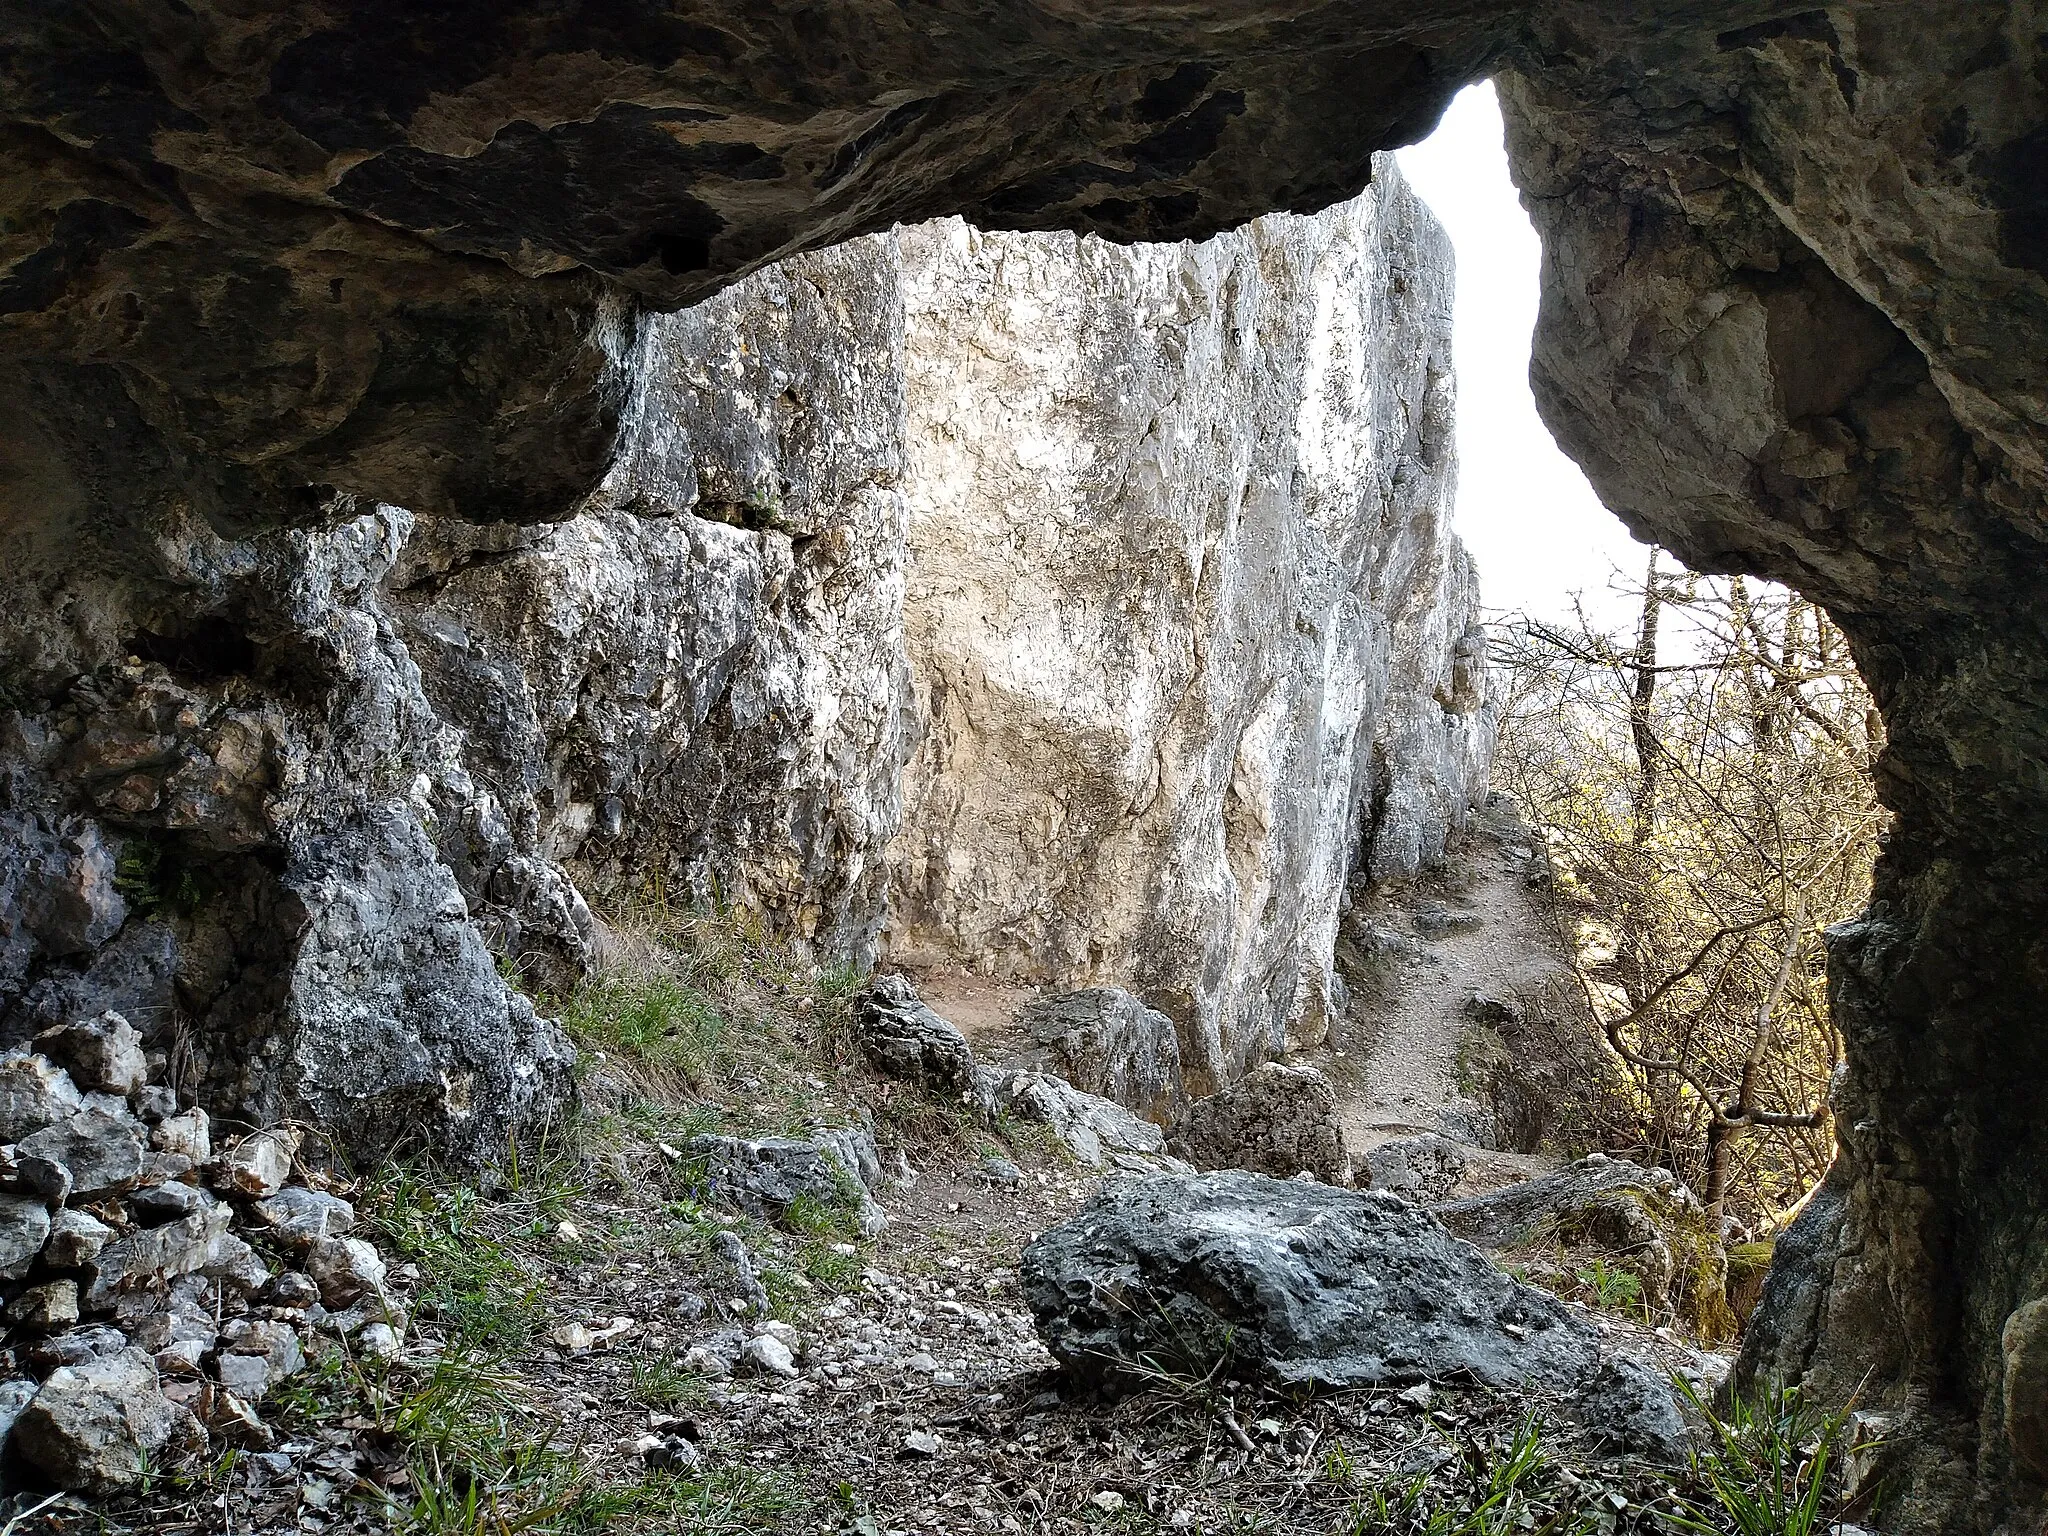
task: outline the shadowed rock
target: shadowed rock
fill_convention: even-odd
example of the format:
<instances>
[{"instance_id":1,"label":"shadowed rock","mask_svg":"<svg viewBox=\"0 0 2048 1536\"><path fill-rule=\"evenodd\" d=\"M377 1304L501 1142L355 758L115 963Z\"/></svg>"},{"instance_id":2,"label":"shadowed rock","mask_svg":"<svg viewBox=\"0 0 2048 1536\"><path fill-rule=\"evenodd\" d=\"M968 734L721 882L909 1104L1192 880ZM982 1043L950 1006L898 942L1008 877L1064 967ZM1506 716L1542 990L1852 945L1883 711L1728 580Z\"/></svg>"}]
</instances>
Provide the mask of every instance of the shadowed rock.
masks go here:
<instances>
[{"instance_id":1,"label":"shadowed rock","mask_svg":"<svg viewBox=\"0 0 2048 1536\"><path fill-rule=\"evenodd\" d=\"M1337 1388L1472 1379L1495 1387L1535 1387L1557 1395L1576 1419L1613 1448L1675 1462L1683 1457L1686 1433L1670 1388L1648 1366L1610 1352L1592 1327L1551 1295L1511 1279L1411 1204L1392 1196L1238 1172L1122 1180L1025 1250L1023 1286L1048 1350L1082 1379L1139 1381L1163 1373L1203 1379L1217 1372L1283 1387Z\"/></svg>"}]
</instances>

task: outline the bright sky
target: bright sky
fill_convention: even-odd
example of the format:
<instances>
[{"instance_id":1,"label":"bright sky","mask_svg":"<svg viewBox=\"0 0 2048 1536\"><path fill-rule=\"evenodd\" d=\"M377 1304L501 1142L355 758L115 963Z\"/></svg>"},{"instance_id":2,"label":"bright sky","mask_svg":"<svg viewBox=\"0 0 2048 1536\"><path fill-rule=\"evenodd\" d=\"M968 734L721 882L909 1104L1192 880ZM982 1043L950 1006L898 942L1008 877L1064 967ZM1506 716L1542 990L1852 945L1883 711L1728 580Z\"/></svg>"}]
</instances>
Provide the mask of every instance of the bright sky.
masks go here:
<instances>
[{"instance_id":1,"label":"bright sky","mask_svg":"<svg viewBox=\"0 0 2048 1536\"><path fill-rule=\"evenodd\" d=\"M1570 592L1583 590L1588 612L1610 627L1629 623L1636 604L1606 590L1615 566L1639 581L1648 553L1600 503L1579 469L1558 449L1536 411L1526 378L1538 301L1540 245L1508 176L1500 109L1490 82L1460 92L1431 138L1397 153L1402 170L1448 231L1455 247L1457 268L1454 350L1459 385L1458 418L1459 485L1455 524L1478 562L1483 603L1491 610L1525 610L1536 617L1557 618L1570 613Z\"/></svg>"}]
</instances>

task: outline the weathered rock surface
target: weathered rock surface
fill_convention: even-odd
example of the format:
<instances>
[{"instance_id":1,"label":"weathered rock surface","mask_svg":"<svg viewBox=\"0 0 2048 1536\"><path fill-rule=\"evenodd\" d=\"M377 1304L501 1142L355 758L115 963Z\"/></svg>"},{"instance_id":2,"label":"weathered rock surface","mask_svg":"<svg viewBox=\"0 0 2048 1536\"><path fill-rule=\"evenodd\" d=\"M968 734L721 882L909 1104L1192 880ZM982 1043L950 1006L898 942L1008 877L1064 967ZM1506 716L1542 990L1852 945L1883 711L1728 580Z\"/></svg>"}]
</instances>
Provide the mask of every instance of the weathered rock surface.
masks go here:
<instances>
[{"instance_id":1,"label":"weathered rock surface","mask_svg":"<svg viewBox=\"0 0 2048 1536\"><path fill-rule=\"evenodd\" d=\"M1726 1257L1719 1241L1709 1231L1702 1203L1667 1169L1645 1167L1628 1160L1594 1154L1562 1169L1485 1194L1433 1206L1433 1214L1454 1235L1490 1250L1591 1251L1611 1256L1640 1279L1645 1299L1660 1316L1682 1318L1695 1333L1711 1340L1730 1336L1734 1330L1726 1295Z\"/></svg>"},{"instance_id":2,"label":"weathered rock surface","mask_svg":"<svg viewBox=\"0 0 2048 1536\"><path fill-rule=\"evenodd\" d=\"M8 1442L39 1473L62 1489L102 1490L133 1485L142 1478L150 1458L170 1441L180 1413L160 1392L157 1369L148 1355L132 1348L53 1371L16 1421Z\"/></svg>"},{"instance_id":3,"label":"weathered rock surface","mask_svg":"<svg viewBox=\"0 0 2048 1536\"><path fill-rule=\"evenodd\" d=\"M1060 1077L1045 1073L984 1067L978 1070L978 1097L992 1111L1002 1111L1022 1120L1044 1124L1077 1159L1090 1168L1116 1167L1129 1171L1152 1171L1185 1164L1166 1155L1166 1136L1160 1127L1112 1100L1084 1092Z\"/></svg>"},{"instance_id":4,"label":"weathered rock surface","mask_svg":"<svg viewBox=\"0 0 2048 1536\"><path fill-rule=\"evenodd\" d=\"M1185 1067L1207 1089L1289 1046L1319 1044L1335 1007L1330 963L1344 881L1356 869L1413 874L1483 790L1491 733L1477 651L1475 576L1447 524L1453 473L1448 250L1434 221L1383 159L1365 196L1312 219L1271 218L1197 247L979 235L954 222L903 232L908 542L904 617L921 726L894 851L891 957L1049 983L1127 985L1176 1019Z\"/></svg>"},{"instance_id":5,"label":"weathered rock surface","mask_svg":"<svg viewBox=\"0 0 2048 1536\"><path fill-rule=\"evenodd\" d=\"M1171 1123L1184 1098L1184 1083L1177 1030L1172 1019L1120 988L1090 988L1035 999L1019 1018L1035 1045L1048 1056L1055 1072L1082 1091L1109 1098L1160 1124Z\"/></svg>"},{"instance_id":6,"label":"weathered rock surface","mask_svg":"<svg viewBox=\"0 0 2048 1536\"><path fill-rule=\"evenodd\" d=\"M1349 1185L1353 1171L1338 1115L1335 1089L1327 1077L1313 1068L1269 1061L1214 1096L1191 1103L1174 1128L1169 1144L1174 1152L1200 1167L1214 1169L1243 1168L1284 1179L1305 1171L1326 1184Z\"/></svg>"},{"instance_id":7,"label":"weathered rock surface","mask_svg":"<svg viewBox=\"0 0 2048 1536\"><path fill-rule=\"evenodd\" d=\"M871 1066L887 1075L919 1083L937 1093L972 1097L976 1087L976 1064L972 1049L958 1028L924 1004L906 978L899 975L879 976L855 1007L856 1030L861 1050Z\"/></svg>"},{"instance_id":8,"label":"weathered rock surface","mask_svg":"<svg viewBox=\"0 0 2048 1536\"><path fill-rule=\"evenodd\" d=\"M1143 1375L1148 1366L1201 1377L1215 1370L1284 1387L1336 1388L1452 1379L1541 1389L1560 1395L1585 1425L1620 1449L1674 1461L1684 1455L1685 1429L1669 1387L1646 1365L1606 1352L1596 1332L1551 1295L1511 1279L1413 1205L1390 1195L1230 1172L1123 1180L1025 1250L1024 1287L1046 1346L1069 1371L1089 1380Z\"/></svg>"},{"instance_id":9,"label":"weathered rock surface","mask_svg":"<svg viewBox=\"0 0 2048 1536\"><path fill-rule=\"evenodd\" d=\"M869 1182L879 1180L880 1169L871 1134L864 1131L824 1131L807 1138L773 1136L754 1138L708 1135L693 1138L687 1151L702 1162L705 1188L712 1198L744 1212L779 1220L795 1202L804 1199L827 1211L849 1207L861 1235L872 1235L886 1225L886 1216L872 1198Z\"/></svg>"},{"instance_id":10,"label":"weathered rock surface","mask_svg":"<svg viewBox=\"0 0 2048 1536\"><path fill-rule=\"evenodd\" d=\"M1444 1199L1465 1173L1467 1160L1459 1144L1441 1135L1428 1134L1392 1139L1366 1150L1359 1180L1362 1186L1403 1196L1420 1204Z\"/></svg>"}]
</instances>

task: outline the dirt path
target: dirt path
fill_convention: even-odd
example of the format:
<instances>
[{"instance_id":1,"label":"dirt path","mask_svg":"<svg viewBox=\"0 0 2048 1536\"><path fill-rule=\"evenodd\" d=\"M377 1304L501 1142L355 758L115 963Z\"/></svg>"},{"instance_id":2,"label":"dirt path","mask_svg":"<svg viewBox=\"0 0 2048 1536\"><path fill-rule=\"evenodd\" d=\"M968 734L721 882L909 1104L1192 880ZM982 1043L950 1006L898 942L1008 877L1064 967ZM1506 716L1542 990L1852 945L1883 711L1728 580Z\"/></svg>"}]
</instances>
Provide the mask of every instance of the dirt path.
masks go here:
<instances>
[{"instance_id":1,"label":"dirt path","mask_svg":"<svg viewBox=\"0 0 2048 1536\"><path fill-rule=\"evenodd\" d=\"M1528 831L1505 806L1488 806L1454 842L1447 865L1404 891L1381 894L1348 922L1376 979L1356 995L1345 1032L1319 1062L1338 1085L1344 1133L1354 1159L1384 1141L1423 1132L1437 1132L1477 1148L1488 1142L1483 1113L1460 1082L1461 1054L1492 1003L1507 1002L1536 990L1559 966L1540 884L1544 862ZM1551 1162L1539 1156L1487 1151L1482 1182L1500 1183L1546 1171Z\"/></svg>"}]
</instances>

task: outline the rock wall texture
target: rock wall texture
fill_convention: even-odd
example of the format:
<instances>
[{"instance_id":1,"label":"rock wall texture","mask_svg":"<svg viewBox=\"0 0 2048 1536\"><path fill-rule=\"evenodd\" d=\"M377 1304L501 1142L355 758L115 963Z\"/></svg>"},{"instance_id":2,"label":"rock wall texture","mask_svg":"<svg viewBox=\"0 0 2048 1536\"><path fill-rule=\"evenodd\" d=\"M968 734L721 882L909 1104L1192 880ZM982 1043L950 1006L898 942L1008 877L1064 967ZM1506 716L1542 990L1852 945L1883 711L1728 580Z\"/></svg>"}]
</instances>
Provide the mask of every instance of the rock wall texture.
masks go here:
<instances>
[{"instance_id":1,"label":"rock wall texture","mask_svg":"<svg viewBox=\"0 0 2048 1536\"><path fill-rule=\"evenodd\" d=\"M1826 1391L1870 1375L1869 1393L1912 1410L1892 1528L1944 1532L2038 1529L2048 1471L2006 1429L2039 1423L2026 1307L2048 1291L2044 1019L2048 1007L2048 603L2042 598L2048 435L2048 73L2039 21L2015 0L1786 0L1263 1L1098 7L849 0L833 7L623 3L436 7L98 3L2 10L0 388L8 688L30 705L7 794L30 884L9 899L41 956L81 956L114 931L124 976L161 974L158 917L129 913L110 824L172 835L246 907L182 951L207 957L208 992L287 997L303 904L334 975L369 957L347 920L370 866L402 868L403 955L427 957L492 1016L484 955L442 922L459 890L409 796L434 754L392 726L421 720L376 569L394 527L376 505L499 524L566 517L632 456L642 306L674 307L775 258L903 221L961 212L981 224L1179 239L1276 207L1312 211L1359 189L1373 152L1420 133L1460 82L1511 68L1512 155L1548 250L1536 381L1546 414L1613 507L1700 567L1780 577L1826 603L1851 637L1891 727L1883 792L1899 816L1869 916L1838 936L1833 984L1847 1048L1836 1256L1804 1266L1826 1282L1810 1333L1783 1349ZM304 807L288 831L253 829L246 808L269 794ZM304 796L306 763L348 762L342 794ZM74 751L90 796L44 797ZM576 927L566 896L546 930Z\"/></svg>"},{"instance_id":2,"label":"rock wall texture","mask_svg":"<svg viewBox=\"0 0 2048 1536\"><path fill-rule=\"evenodd\" d=\"M907 772L890 923L891 958L1068 985L1128 985L1177 1020L1183 1066L1210 1088L1284 1048L1319 1043L1342 996L1330 967L1339 908L1354 870L1412 876L1483 792L1491 743L1474 575L1448 525L1453 481L1449 244L1385 159L1365 196L1314 218L1272 217L1206 243L1122 247L1066 236L979 235L956 220L905 231L906 625L921 740Z\"/></svg>"}]
</instances>

